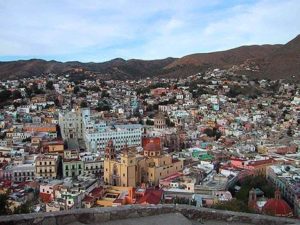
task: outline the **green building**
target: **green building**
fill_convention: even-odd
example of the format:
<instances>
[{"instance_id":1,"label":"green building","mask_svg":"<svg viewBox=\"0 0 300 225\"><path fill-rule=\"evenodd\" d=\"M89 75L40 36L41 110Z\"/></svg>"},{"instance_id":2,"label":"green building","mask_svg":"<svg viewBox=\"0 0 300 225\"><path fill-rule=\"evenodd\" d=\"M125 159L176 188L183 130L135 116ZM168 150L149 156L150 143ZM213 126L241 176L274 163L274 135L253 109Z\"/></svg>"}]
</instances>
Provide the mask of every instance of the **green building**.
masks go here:
<instances>
[{"instance_id":1,"label":"green building","mask_svg":"<svg viewBox=\"0 0 300 225\"><path fill-rule=\"evenodd\" d=\"M78 159L74 159L68 160L70 159L64 159L63 162L63 177L73 177L78 176L83 174L84 170L84 165L82 161Z\"/></svg>"}]
</instances>

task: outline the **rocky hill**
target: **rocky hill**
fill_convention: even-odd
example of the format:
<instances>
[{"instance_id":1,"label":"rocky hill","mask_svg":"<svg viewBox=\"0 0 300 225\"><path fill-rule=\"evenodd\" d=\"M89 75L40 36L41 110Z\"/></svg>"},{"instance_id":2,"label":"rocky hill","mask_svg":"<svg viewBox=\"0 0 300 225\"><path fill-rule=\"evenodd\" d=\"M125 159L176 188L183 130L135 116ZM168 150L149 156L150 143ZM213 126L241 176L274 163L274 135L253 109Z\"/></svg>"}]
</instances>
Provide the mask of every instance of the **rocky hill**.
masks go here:
<instances>
[{"instance_id":1,"label":"rocky hill","mask_svg":"<svg viewBox=\"0 0 300 225\"><path fill-rule=\"evenodd\" d=\"M300 81L300 34L297 37L265 57L261 64L261 71L260 75L265 76L272 79L285 78L294 78Z\"/></svg>"},{"instance_id":2,"label":"rocky hill","mask_svg":"<svg viewBox=\"0 0 300 225\"><path fill-rule=\"evenodd\" d=\"M38 76L42 74L54 73L58 74L71 73L75 71L80 71L78 73L93 74L104 79L137 79L156 76L167 77L183 77L191 75L209 68L230 68L235 67L237 71L252 76L256 76L263 78L277 79L282 78L295 79L300 80L300 34L296 38L284 45L263 45L243 46L229 50L209 53L201 53L189 55L179 58L170 58L155 60L142 60L134 59L126 60L118 58L106 62L98 63L64 62L48 61L37 59L3 62L0 62L0 79L16 79L22 77Z\"/></svg>"}]
</instances>

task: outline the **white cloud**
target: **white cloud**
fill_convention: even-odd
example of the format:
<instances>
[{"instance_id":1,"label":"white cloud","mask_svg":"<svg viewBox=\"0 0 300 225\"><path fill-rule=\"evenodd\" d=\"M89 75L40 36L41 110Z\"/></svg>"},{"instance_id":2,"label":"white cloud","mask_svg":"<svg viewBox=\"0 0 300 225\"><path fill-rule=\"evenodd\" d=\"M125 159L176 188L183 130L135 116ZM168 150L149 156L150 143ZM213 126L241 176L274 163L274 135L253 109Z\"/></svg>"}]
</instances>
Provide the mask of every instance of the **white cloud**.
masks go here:
<instances>
[{"instance_id":1,"label":"white cloud","mask_svg":"<svg viewBox=\"0 0 300 225\"><path fill-rule=\"evenodd\" d=\"M213 0L208 2L195 0L161 1L157 0L149 1L133 1L125 0L103 1L88 0L82 1L68 0L38 1L40 0L6 1L0 1L0 42L0 59L6 56L17 56L21 57L34 56L43 58L56 57L55 59L63 58L69 60L100 61L116 57L153 59L171 56L177 57L196 52L203 52L226 49L246 44L283 43L291 39L299 33L300 27L298 20L298 14L300 7L298 0L265 0L249 3L242 1Z\"/></svg>"}]
</instances>

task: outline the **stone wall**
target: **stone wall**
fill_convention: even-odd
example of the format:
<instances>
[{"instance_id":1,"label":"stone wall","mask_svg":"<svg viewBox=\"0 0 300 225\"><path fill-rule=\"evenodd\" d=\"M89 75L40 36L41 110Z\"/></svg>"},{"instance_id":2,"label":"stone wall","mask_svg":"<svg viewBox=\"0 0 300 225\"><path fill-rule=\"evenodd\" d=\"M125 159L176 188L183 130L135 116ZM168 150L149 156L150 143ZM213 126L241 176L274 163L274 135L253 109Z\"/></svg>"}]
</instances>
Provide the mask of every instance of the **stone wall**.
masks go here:
<instances>
[{"instance_id":1,"label":"stone wall","mask_svg":"<svg viewBox=\"0 0 300 225\"><path fill-rule=\"evenodd\" d=\"M210 209L206 208L197 208L193 206L181 205L133 205L129 206L123 206L119 207L103 208L81 209L57 212L49 213L40 213L24 214L9 216L4 216L0 217L0 225L64 225L71 224L77 221L86 224L99 223L111 220L145 217L154 215L179 212L189 219L206 221L207 220L217 220L224 221L224 224L230 224L230 222L237 222L237 221L251 224L268 225L300 224L300 220L267 216L263 215L243 213Z\"/></svg>"}]
</instances>

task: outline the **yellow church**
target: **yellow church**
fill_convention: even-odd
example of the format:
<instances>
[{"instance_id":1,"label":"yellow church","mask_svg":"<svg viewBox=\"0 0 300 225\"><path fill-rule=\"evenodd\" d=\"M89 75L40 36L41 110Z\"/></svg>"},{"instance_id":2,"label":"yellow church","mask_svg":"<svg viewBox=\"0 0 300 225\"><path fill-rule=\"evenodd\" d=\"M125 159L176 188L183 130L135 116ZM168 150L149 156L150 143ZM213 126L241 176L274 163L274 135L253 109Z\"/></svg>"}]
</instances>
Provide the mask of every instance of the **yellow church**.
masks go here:
<instances>
[{"instance_id":1,"label":"yellow church","mask_svg":"<svg viewBox=\"0 0 300 225\"><path fill-rule=\"evenodd\" d=\"M126 186L135 187L140 185L143 183L148 183L150 186L159 184L159 180L163 178L167 177L183 169L183 160L174 160L171 155L167 154L163 154L160 145L153 142L148 143L145 147L143 153L138 153L135 147L125 147L122 151L119 158L116 157L115 149L113 145L113 141L111 139L107 145L105 149L104 170L104 182L110 185L128 187Z\"/></svg>"}]
</instances>

